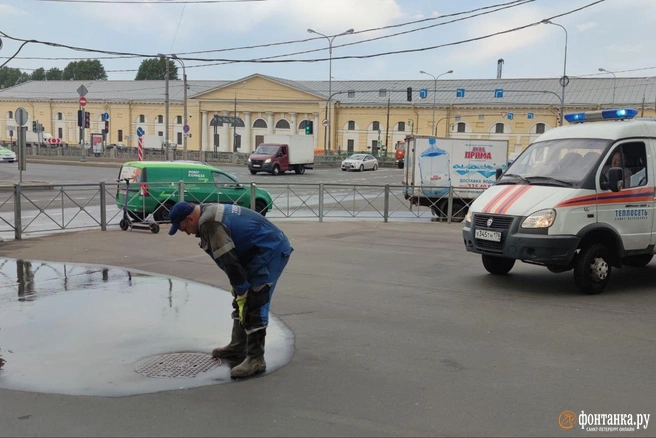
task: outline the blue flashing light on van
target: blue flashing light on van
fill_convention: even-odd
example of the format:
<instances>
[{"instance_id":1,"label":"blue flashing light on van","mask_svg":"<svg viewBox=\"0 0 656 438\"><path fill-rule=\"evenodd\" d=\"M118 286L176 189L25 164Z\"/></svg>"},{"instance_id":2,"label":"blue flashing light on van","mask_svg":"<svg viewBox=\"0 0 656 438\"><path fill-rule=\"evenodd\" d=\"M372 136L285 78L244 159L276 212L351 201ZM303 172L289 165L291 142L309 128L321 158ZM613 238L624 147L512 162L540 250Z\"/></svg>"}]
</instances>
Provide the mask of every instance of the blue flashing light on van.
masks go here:
<instances>
[{"instance_id":1,"label":"blue flashing light on van","mask_svg":"<svg viewBox=\"0 0 656 438\"><path fill-rule=\"evenodd\" d=\"M630 108L624 109L609 109L596 111L582 112L566 114L564 117L569 123L578 123L607 120L617 120L632 119L636 117L638 113L638 110Z\"/></svg>"}]
</instances>

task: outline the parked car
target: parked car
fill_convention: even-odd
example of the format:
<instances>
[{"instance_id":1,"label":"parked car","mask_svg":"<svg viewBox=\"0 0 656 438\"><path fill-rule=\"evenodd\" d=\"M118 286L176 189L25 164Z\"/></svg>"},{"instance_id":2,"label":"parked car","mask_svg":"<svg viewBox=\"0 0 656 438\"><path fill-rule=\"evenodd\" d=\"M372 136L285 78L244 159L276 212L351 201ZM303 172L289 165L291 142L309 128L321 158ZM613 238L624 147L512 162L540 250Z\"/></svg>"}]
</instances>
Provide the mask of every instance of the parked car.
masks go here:
<instances>
[{"instance_id":1,"label":"parked car","mask_svg":"<svg viewBox=\"0 0 656 438\"><path fill-rule=\"evenodd\" d=\"M245 187L233 176L219 169L205 164L187 161L130 161L123 164L119 172L118 180L129 179L130 184L127 207L132 216L142 220L151 214L156 222L165 222L169 221L168 212L178 199L178 182L182 180L185 184L185 200L192 203L215 203L236 204L247 208L251 207L251 187ZM255 210L264 216L272 209L272 198L266 190L257 187L255 194ZM117 187L116 198L116 206L122 209L125 202L125 187Z\"/></svg>"},{"instance_id":2,"label":"parked car","mask_svg":"<svg viewBox=\"0 0 656 438\"><path fill-rule=\"evenodd\" d=\"M16 160L16 154L8 148L0 146L0 160L3 162L15 162Z\"/></svg>"},{"instance_id":3,"label":"parked car","mask_svg":"<svg viewBox=\"0 0 656 438\"><path fill-rule=\"evenodd\" d=\"M374 170L374 171L378 169L378 162L376 158L369 154L354 154L342 161L341 166L342 171L353 170L357 170L361 171L368 170Z\"/></svg>"}]
</instances>

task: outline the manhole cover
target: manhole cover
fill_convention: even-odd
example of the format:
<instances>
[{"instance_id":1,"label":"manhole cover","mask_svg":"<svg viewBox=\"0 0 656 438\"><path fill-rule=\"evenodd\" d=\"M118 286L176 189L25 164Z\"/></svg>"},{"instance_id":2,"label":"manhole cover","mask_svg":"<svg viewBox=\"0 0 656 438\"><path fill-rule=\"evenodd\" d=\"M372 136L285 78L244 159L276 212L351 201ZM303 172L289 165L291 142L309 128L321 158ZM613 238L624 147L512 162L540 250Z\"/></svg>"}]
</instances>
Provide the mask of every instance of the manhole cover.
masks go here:
<instances>
[{"instance_id":1,"label":"manhole cover","mask_svg":"<svg viewBox=\"0 0 656 438\"><path fill-rule=\"evenodd\" d=\"M137 365L136 371L144 376L158 378L191 378L195 377L199 374L209 371L223 364L220 359L214 359L211 355L199 353L170 353L147 358Z\"/></svg>"}]
</instances>

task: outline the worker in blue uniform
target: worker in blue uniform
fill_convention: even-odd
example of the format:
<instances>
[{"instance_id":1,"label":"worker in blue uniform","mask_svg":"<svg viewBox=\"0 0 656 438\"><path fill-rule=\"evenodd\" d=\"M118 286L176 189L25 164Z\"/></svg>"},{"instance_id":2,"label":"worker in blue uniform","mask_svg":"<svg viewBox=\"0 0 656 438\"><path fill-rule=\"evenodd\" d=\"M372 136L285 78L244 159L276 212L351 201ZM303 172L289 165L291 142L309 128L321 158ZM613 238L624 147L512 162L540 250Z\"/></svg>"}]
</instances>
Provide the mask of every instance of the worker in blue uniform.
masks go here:
<instances>
[{"instance_id":1,"label":"worker in blue uniform","mask_svg":"<svg viewBox=\"0 0 656 438\"><path fill-rule=\"evenodd\" d=\"M231 342L223 348L216 348L211 352L214 357L238 363L231 371L231 378L243 378L265 371L264 348L271 299L277 283L288 262L293 249L286 235L270 221L255 211L237 205L225 204L192 204L188 202L177 202L168 213L172 224L168 235L173 235L179 230L199 238L199 245L227 275L232 287L233 301L233 324Z\"/></svg>"}]
</instances>

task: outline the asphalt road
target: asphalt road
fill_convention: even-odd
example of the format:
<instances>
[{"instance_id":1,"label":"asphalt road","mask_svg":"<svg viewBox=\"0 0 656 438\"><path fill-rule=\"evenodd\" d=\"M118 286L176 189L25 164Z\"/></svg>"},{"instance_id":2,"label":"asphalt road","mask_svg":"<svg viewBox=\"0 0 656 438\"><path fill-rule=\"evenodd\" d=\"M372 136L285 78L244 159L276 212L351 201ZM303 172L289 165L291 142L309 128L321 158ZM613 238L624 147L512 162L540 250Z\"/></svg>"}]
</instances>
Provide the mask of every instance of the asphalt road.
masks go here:
<instances>
[{"instance_id":1,"label":"asphalt road","mask_svg":"<svg viewBox=\"0 0 656 438\"><path fill-rule=\"evenodd\" d=\"M460 225L358 222L284 222L279 223L296 248L276 290L271 309L294 333L295 354L292 362L268 376L246 381L128 397L85 397L0 389L0 436L550 436L573 437L606 436L654 436L656 333L656 261L644 268L614 269L608 289L602 295L584 296L575 289L571 272L552 274L544 268L518 263L508 276L487 275L478 256L464 251ZM0 257L120 266L190 279L230 290L229 282L191 236L116 231L75 233L6 243L0 247ZM579 425L567 430L558 424L562 412L571 410L575 414L652 414L648 428L629 432L588 432ZM0 329L0 340L9 373L21 372L10 367L21 353ZM78 334L104 323L75 315L66 324ZM110 351L119 351L127 341L119 336L94 340ZM201 319L228 319L230 315L209 307ZM52 294L67 302L80 297L57 288ZM107 318L121 318L111 313L114 295L106 296ZM89 362L70 363L82 372L91 372ZM143 335L130 348L149 345L152 340ZM217 346L227 342L227 333L215 333ZM112 382L115 374L97 376ZM41 366L48 368L50 357L44 357ZM194 320L185 327L194 334ZM35 330L38 320L24 330Z\"/></svg>"}]
</instances>

